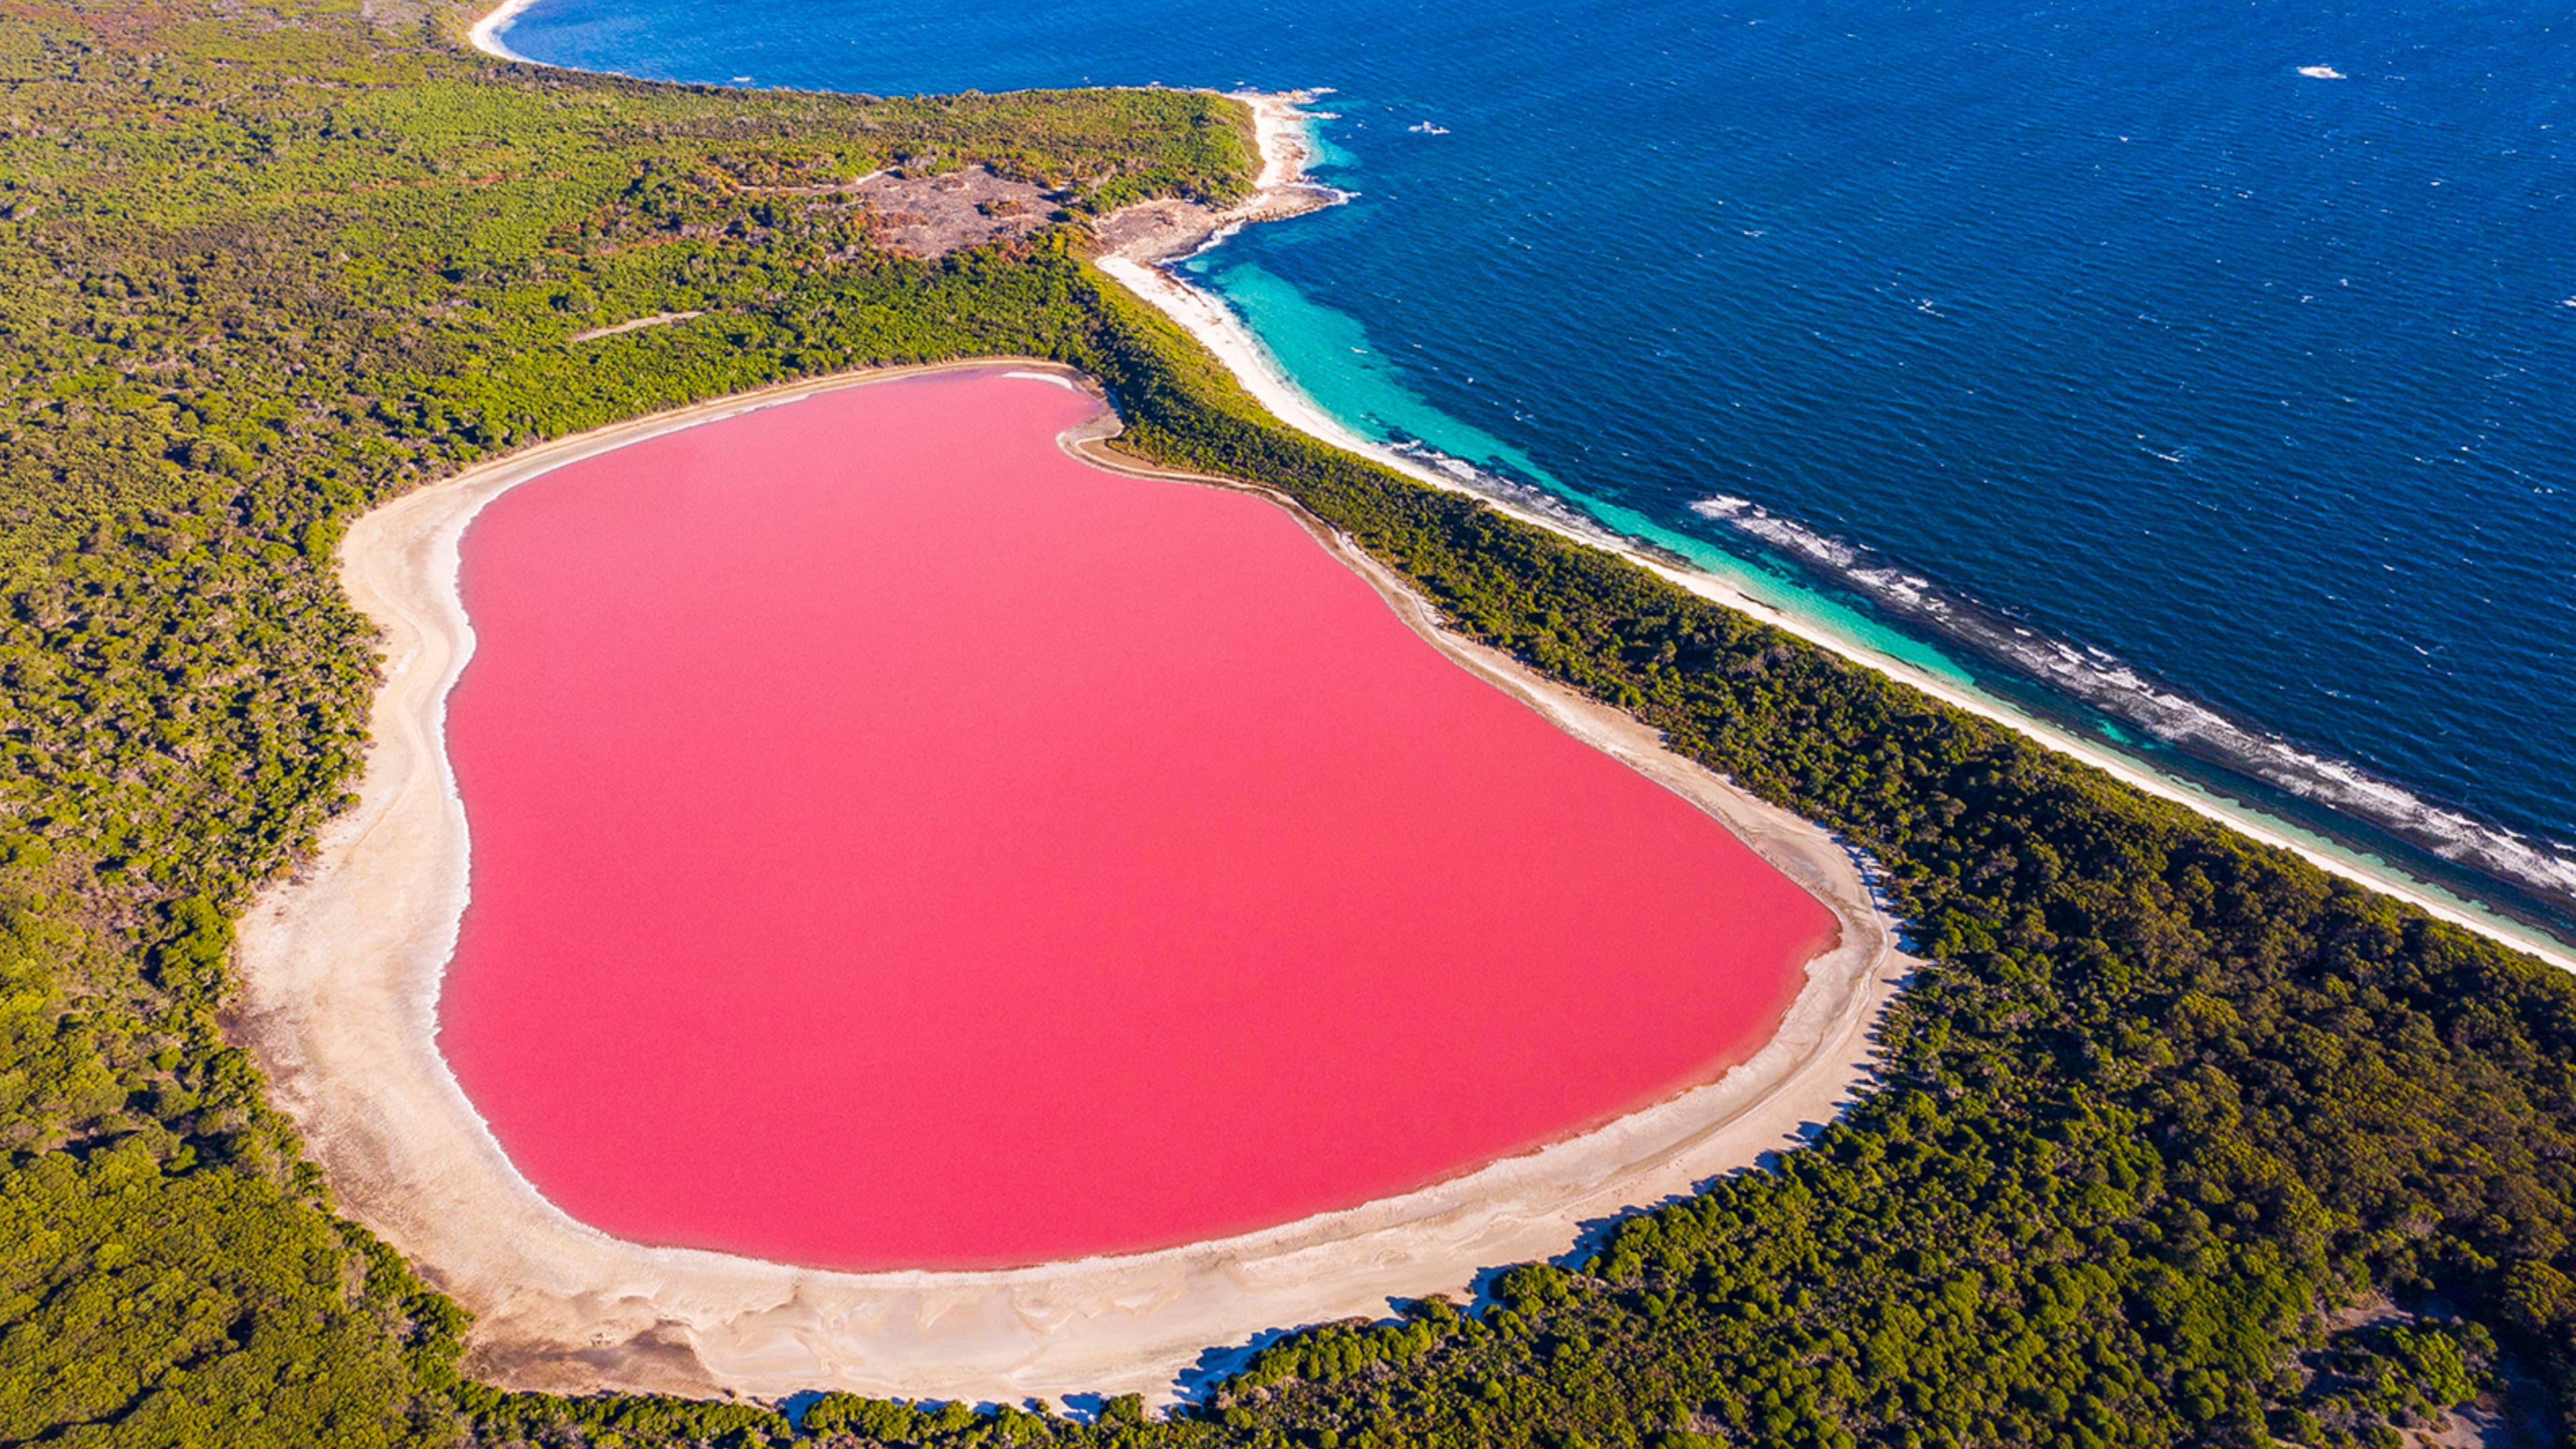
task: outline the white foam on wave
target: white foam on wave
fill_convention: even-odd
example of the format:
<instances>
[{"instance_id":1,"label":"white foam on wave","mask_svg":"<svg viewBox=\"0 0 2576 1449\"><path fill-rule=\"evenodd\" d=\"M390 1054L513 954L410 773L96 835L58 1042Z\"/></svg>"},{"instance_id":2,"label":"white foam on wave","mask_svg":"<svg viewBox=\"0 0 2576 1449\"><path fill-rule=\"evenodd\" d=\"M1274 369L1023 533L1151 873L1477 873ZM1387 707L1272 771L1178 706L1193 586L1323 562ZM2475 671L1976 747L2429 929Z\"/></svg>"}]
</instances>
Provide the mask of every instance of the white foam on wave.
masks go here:
<instances>
[{"instance_id":1,"label":"white foam on wave","mask_svg":"<svg viewBox=\"0 0 2576 1449\"><path fill-rule=\"evenodd\" d=\"M1723 521L1781 550L1864 587L1872 596L1902 605L1917 613L1945 617L1953 611L1927 578L1873 562L1868 548L1827 536L1771 514L1746 500L1720 495L1693 505L1694 512Z\"/></svg>"},{"instance_id":2,"label":"white foam on wave","mask_svg":"<svg viewBox=\"0 0 2576 1449\"><path fill-rule=\"evenodd\" d=\"M1886 565L1864 546L1829 537L1732 495L1714 495L1691 505L1692 512L1732 527L1863 592L1882 605L1956 639L2177 748L2381 829L2437 855L2563 905L2576 907L2576 854L2430 801L2349 761L2336 759L2243 724L2149 677L2105 650L2071 644L2002 619L1914 574Z\"/></svg>"}]
</instances>

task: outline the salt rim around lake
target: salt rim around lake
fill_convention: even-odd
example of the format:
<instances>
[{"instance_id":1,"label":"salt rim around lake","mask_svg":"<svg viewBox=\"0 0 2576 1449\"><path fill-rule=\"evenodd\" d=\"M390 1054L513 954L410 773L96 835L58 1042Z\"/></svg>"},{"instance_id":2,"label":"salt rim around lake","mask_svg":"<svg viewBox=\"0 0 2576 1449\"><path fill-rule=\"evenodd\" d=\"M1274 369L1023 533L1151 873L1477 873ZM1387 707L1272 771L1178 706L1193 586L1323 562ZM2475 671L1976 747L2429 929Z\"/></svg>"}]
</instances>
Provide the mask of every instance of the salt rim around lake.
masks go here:
<instances>
[{"instance_id":1,"label":"salt rim around lake","mask_svg":"<svg viewBox=\"0 0 2576 1449\"><path fill-rule=\"evenodd\" d=\"M1589 1222L1669 1196L1794 1144L1836 1112L1867 1073L1869 1027L1909 965L1852 858L1829 836L1664 750L1641 724L1534 678L1511 661L1446 635L1392 577L1310 520L1299 520L1449 657L1707 811L1832 910L1841 940L1814 961L1776 1036L1723 1078L1575 1137L1394 1197L1252 1233L1161 1251L996 1271L840 1273L622 1241L569 1218L521 1177L468 1101L435 1044L438 990L466 902L468 836L441 738L445 698L473 648L456 589L463 529L493 496L560 466L671 431L853 385L948 369L906 369L802 383L601 430L488 464L379 508L353 524L343 545L343 579L356 605L383 629L388 659L359 806L330 827L310 868L264 893L240 928L245 993L239 1029L348 1210L476 1315L470 1367L513 1387L782 1395L813 1388L979 1400L1138 1391L1160 1402L1208 1351L1278 1327L1385 1312L1390 1300L1465 1290L1479 1270L1563 1252ZM1095 463L1109 416L1067 444Z\"/></svg>"}]
</instances>

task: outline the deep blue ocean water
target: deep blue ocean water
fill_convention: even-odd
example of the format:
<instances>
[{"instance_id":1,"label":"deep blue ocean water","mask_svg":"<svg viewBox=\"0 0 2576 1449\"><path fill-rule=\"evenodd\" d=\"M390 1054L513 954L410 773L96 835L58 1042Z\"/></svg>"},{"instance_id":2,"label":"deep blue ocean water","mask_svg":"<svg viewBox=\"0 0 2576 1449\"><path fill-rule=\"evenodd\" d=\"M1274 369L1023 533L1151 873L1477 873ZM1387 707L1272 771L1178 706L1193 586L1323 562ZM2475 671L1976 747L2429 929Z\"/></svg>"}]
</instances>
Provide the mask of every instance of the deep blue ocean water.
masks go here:
<instances>
[{"instance_id":1,"label":"deep blue ocean water","mask_svg":"<svg viewBox=\"0 0 2576 1449\"><path fill-rule=\"evenodd\" d=\"M1430 4L1409 0L1088 0L1078 5L906 0L543 0L502 38L536 60L664 78L893 93L1097 83L1329 88L1325 179L1356 193L1348 206L1244 234L1189 267L1235 304L1305 390L1343 419L1580 499L1628 530L1735 557L1937 645L1966 672L2029 695L2162 758L2171 742L2437 845L2576 904L2576 618L2576 19L2542 4L1760 0Z\"/></svg>"}]
</instances>

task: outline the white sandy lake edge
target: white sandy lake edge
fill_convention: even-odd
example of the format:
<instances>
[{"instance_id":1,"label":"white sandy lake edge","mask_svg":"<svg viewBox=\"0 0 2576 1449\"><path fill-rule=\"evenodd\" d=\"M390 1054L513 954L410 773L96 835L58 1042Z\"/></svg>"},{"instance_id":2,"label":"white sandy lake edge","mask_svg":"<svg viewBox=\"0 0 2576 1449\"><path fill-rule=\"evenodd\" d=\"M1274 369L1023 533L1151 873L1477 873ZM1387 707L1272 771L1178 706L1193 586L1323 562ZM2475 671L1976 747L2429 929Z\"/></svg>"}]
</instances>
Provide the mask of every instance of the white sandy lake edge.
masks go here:
<instances>
[{"instance_id":1,"label":"white sandy lake edge","mask_svg":"<svg viewBox=\"0 0 2576 1449\"><path fill-rule=\"evenodd\" d=\"M936 369L903 369L796 384L613 426L496 461L375 510L350 527L341 551L344 586L381 632L387 660L358 807L328 828L308 869L263 893L242 923L243 1034L346 1209L476 1315L469 1367L508 1386L781 1396L815 1387L975 1401L1134 1391L1167 1402L1183 1371L1268 1329L1385 1312L1391 1300L1466 1290L1479 1271L1563 1252L1590 1221L1673 1195L1795 1143L1841 1109L1869 1069L1870 1029L1910 966L1853 862L1830 837L1662 750L1650 731L1443 633L1392 577L1301 515L1298 520L1451 658L1708 810L1830 907L1839 929L1769 1044L1717 1081L1577 1136L1404 1195L1250 1234L1151 1253L992 1272L838 1273L618 1240L564 1215L516 1171L436 1051L437 994L466 900L470 841L442 738L445 698L474 648L455 585L462 532L489 499L548 470L660 434L830 390ZM1306 133L1291 98L1250 96L1264 165L1258 195L1224 221L1286 215L1316 203L1299 192ZM510 0L472 27L474 46L515 61L496 34L534 0ZM1078 457L1128 473L1144 470L1068 439ZM1076 381L1048 364L986 360L1015 370Z\"/></svg>"},{"instance_id":2,"label":"white sandy lake edge","mask_svg":"<svg viewBox=\"0 0 2576 1449\"><path fill-rule=\"evenodd\" d=\"M382 631L387 660L358 807L329 828L309 869L263 894L241 925L242 1037L270 1075L272 1098L298 1122L343 1206L475 1314L473 1369L508 1386L780 1395L814 1387L977 1401L1135 1391L1161 1401L1202 1354L1272 1328L1385 1312L1390 1299L1464 1290L1479 1270L1564 1252L1588 1222L1675 1194L1793 1143L1837 1111L1867 1071L1870 1026L1907 966L1855 865L1831 838L1668 753L1636 722L1543 684L1508 661L1444 635L1392 578L1308 520L1309 529L1450 657L1712 813L1835 911L1841 941L1807 966L1807 982L1772 1042L1719 1080L1581 1135L1394 1198L1245 1235L1157 1252L990 1272L836 1273L618 1240L570 1219L519 1176L457 1085L435 1043L437 994L466 898L470 839L441 738L445 698L474 647L455 587L459 540L477 510L510 487L576 460L746 410L932 369L903 369L802 383L614 426L500 460L372 511L352 525L342 548L343 585ZM985 361L968 366L1068 375L1039 363Z\"/></svg>"}]
</instances>

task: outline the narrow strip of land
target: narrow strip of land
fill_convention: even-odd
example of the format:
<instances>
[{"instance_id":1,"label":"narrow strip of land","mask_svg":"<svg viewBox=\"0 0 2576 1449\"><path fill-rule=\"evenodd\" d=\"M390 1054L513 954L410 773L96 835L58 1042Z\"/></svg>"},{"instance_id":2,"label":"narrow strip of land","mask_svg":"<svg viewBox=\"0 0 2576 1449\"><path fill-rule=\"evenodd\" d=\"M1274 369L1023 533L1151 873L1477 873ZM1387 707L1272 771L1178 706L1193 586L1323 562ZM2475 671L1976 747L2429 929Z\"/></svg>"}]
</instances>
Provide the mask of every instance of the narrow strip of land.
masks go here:
<instances>
[{"instance_id":1,"label":"narrow strip of land","mask_svg":"<svg viewBox=\"0 0 2576 1449\"><path fill-rule=\"evenodd\" d=\"M1476 496L1520 521L1617 555L1693 593L1736 610L2086 763L2147 794L2183 805L2269 846L2286 849L2322 869L2397 898L2445 922L2475 932L2562 969L2576 973L2576 953L2538 931L2410 877L2384 862L2348 857L2266 815L2157 772L2081 734L2021 713L1984 694L1867 646L1744 592L1714 575L1648 553L1605 528L1585 528L1468 485L1429 463L1359 434L1313 404L1225 304L1183 280L1163 264L1194 251L1224 226L1312 209L1331 198L1303 178L1311 147L1293 95L1244 96L1254 106L1264 165L1257 194L1221 216L1204 216L1198 232L1113 219L1099 229L1108 250L1097 260L1101 270L1193 334L1277 420L1323 442L1369 459L1431 486Z\"/></svg>"}]
</instances>

